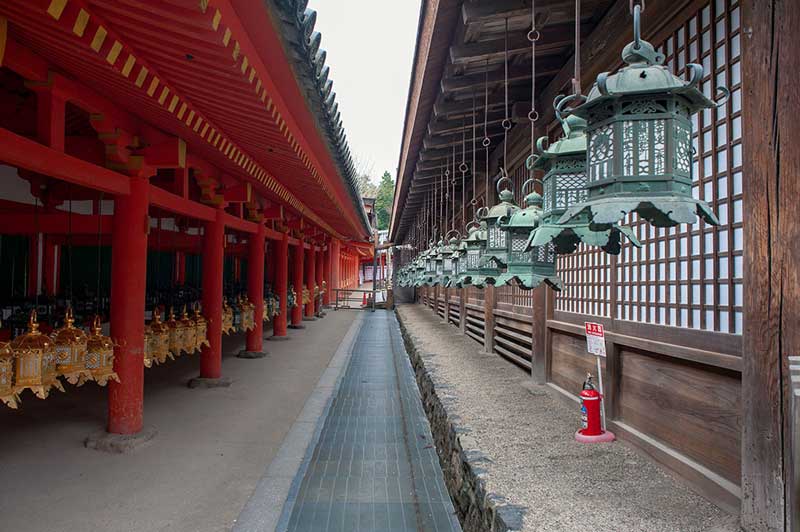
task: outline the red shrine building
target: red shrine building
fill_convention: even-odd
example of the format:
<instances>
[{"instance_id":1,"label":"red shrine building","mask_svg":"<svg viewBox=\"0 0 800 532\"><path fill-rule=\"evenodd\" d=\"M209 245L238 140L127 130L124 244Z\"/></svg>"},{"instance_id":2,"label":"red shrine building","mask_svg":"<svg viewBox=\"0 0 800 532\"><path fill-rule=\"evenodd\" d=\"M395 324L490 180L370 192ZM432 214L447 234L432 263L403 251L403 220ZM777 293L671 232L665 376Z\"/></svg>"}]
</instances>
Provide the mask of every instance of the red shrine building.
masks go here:
<instances>
[{"instance_id":1,"label":"red shrine building","mask_svg":"<svg viewBox=\"0 0 800 532\"><path fill-rule=\"evenodd\" d=\"M265 335L279 339L317 313L336 290L356 286L363 253L371 253L371 228L354 180L354 170L319 32L314 31L316 15L301 2L236 0L4 0L0 7L0 188L3 278L10 280L2 290L4 342L23 335L31 309L41 330L61 327L67 306L81 326L99 317L100 330L113 346L113 378L108 387L108 432L133 435L143 428L143 385L154 321L195 306L208 327L199 354L199 384L222 385L221 338L232 317L249 322L246 351L258 356ZM19 401L37 400L19 392Z\"/></svg>"}]
</instances>

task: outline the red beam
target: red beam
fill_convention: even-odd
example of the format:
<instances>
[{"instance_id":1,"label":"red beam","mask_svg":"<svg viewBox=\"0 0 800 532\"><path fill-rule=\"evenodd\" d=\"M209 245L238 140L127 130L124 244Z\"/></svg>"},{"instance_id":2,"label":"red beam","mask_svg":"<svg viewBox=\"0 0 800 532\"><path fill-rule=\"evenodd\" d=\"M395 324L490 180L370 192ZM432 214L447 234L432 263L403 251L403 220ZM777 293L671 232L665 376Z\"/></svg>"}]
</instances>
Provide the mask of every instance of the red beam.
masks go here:
<instances>
[{"instance_id":1,"label":"red beam","mask_svg":"<svg viewBox=\"0 0 800 532\"><path fill-rule=\"evenodd\" d=\"M223 215L223 221L225 226L242 232L253 234L258 231L257 224L234 216L225 212Z\"/></svg>"},{"instance_id":2,"label":"red beam","mask_svg":"<svg viewBox=\"0 0 800 532\"><path fill-rule=\"evenodd\" d=\"M150 198L152 206L156 206L165 210L202 221L214 221L216 217L215 209L179 196L159 187L150 185Z\"/></svg>"},{"instance_id":3,"label":"red beam","mask_svg":"<svg viewBox=\"0 0 800 532\"><path fill-rule=\"evenodd\" d=\"M0 128L0 160L9 165L40 173L51 177L111 194L126 195L130 193L130 187L129 178L118 173L70 156L42 145L37 142L15 134L5 128Z\"/></svg>"}]
</instances>

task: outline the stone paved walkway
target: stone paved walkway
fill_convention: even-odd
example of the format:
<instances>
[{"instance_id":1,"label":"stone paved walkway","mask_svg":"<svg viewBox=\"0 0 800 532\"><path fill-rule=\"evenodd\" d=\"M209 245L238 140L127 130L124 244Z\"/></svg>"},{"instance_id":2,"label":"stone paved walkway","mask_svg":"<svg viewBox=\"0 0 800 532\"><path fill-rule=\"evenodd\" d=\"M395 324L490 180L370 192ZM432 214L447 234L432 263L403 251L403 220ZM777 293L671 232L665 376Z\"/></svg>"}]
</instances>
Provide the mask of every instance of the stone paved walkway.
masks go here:
<instances>
[{"instance_id":1,"label":"stone paved walkway","mask_svg":"<svg viewBox=\"0 0 800 532\"><path fill-rule=\"evenodd\" d=\"M445 532L461 530L445 485L428 423L394 313L380 310L366 313L355 342L349 364L333 399L318 440L305 470L298 473L302 478L297 493L290 497L284 511L289 531L377 531L428 531Z\"/></svg>"}]
</instances>

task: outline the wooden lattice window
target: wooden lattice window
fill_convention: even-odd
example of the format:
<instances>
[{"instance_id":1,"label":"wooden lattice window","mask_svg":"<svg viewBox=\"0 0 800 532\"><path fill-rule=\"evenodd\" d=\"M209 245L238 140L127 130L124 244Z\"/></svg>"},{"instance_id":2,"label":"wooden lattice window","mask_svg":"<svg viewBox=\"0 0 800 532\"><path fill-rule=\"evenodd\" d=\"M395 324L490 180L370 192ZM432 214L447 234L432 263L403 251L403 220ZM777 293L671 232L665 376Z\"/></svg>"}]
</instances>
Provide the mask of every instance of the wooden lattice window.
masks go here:
<instances>
[{"instance_id":1,"label":"wooden lattice window","mask_svg":"<svg viewBox=\"0 0 800 532\"><path fill-rule=\"evenodd\" d=\"M731 98L719 109L706 110L694 116L694 196L707 202L718 215L721 225L715 228L699 220L695 225L659 230L646 224L633 215L625 222L632 225L644 247L638 250L626 243L619 258L608 257L601 251L581 247L574 255L558 258L558 271L568 288L556 296L557 310L649 323L739 334L742 330L743 278L741 64L741 12L738 0L714 0L684 20L658 47L672 71L685 77L687 63L701 63L706 74L701 87L707 97L714 98L717 86L727 86L731 92Z\"/></svg>"}]
</instances>

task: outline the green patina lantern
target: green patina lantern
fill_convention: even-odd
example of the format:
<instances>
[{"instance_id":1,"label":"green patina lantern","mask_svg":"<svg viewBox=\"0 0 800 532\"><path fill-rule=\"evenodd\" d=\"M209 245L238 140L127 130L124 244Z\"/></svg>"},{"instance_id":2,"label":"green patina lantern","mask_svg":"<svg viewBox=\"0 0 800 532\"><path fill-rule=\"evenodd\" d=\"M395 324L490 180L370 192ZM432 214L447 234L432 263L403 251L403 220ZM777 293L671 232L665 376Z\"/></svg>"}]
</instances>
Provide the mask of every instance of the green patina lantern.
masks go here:
<instances>
[{"instance_id":1,"label":"green patina lantern","mask_svg":"<svg viewBox=\"0 0 800 532\"><path fill-rule=\"evenodd\" d=\"M486 213L484 219L486 226L486 246L481 259L480 269L487 271L482 275L485 283L494 285L497 279L507 265L508 260L509 244L507 232L502 227L501 221L506 220L520 210L514 201L514 196L512 191L508 189L499 189L504 183L513 184L503 171L503 175L497 182L497 188L499 203L490 208Z\"/></svg>"},{"instance_id":2,"label":"green patina lantern","mask_svg":"<svg viewBox=\"0 0 800 532\"><path fill-rule=\"evenodd\" d=\"M440 239L433 252L433 257L435 273L431 286L444 285L445 278L444 271L444 264L445 254L448 254L446 245L444 239Z\"/></svg>"},{"instance_id":3,"label":"green patina lantern","mask_svg":"<svg viewBox=\"0 0 800 532\"><path fill-rule=\"evenodd\" d=\"M441 258L441 273L439 277L439 284L444 287L449 287L454 277L453 257L459 242L458 238L454 236L448 239L448 236L453 233L458 234L457 231L451 230L445 237L444 241L440 242L439 254L437 256L437 261Z\"/></svg>"},{"instance_id":4,"label":"green patina lantern","mask_svg":"<svg viewBox=\"0 0 800 532\"><path fill-rule=\"evenodd\" d=\"M499 222L502 229L506 232L508 244L507 267L506 272L497 278L497 284L510 284L515 283L523 289L532 289L545 282L556 290L562 290L562 283L556 275L555 254L554 247L550 242L528 250L529 235L540 223L543 211L542 207L543 199L537 192L532 192L525 197L525 208L517 211L505 219L501 218ZM528 180L522 187L523 192L528 184L532 184L535 180Z\"/></svg>"},{"instance_id":5,"label":"green patina lantern","mask_svg":"<svg viewBox=\"0 0 800 532\"><path fill-rule=\"evenodd\" d=\"M425 266L421 280L421 286L434 286L436 275L436 264L435 260L437 252L438 251L433 240L429 243L429 247L423 254L423 258Z\"/></svg>"},{"instance_id":6,"label":"green patina lantern","mask_svg":"<svg viewBox=\"0 0 800 532\"><path fill-rule=\"evenodd\" d=\"M453 274L452 274L449 286L460 288L462 287L462 276L466 268L466 242L460 239L455 239L455 244L451 239L451 246L453 246L452 263Z\"/></svg>"},{"instance_id":7,"label":"green patina lantern","mask_svg":"<svg viewBox=\"0 0 800 532\"><path fill-rule=\"evenodd\" d=\"M485 246L485 225L475 220L467 226L467 236L464 240L465 253L462 262L462 272L458 279L458 283L463 286L472 285L482 289L480 262Z\"/></svg>"},{"instance_id":8,"label":"green patina lantern","mask_svg":"<svg viewBox=\"0 0 800 532\"><path fill-rule=\"evenodd\" d=\"M708 204L692 197L693 150L691 117L695 112L716 106L698 87L703 76L702 65L689 64L690 80L685 81L672 74L663 64L665 57L640 37L641 5L634 7L634 41L623 48L622 59L627 65L614 74L603 73L599 75L585 102L573 110L574 114L587 121L588 175L588 200L568 209L559 221L563 223L581 223L588 216L595 229L607 229L633 211L656 227L670 227L683 223L694 224L699 214L708 224L718 225L718 221Z\"/></svg>"},{"instance_id":9,"label":"green patina lantern","mask_svg":"<svg viewBox=\"0 0 800 532\"><path fill-rule=\"evenodd\" d=\"M630 228L613 224L597 227L591 223L589 214L585 210L568 223L558 225L558 220L572 206L583 202L587 199L586 152L586 120L574 115L562 116L564 106L573 99L584 98L579 95L561 96L554 101L555 115L562 125L564 136L545 150L546 137L540 137L536 144L538 153L531 155L525 164L529 170L543 170L545 174L541 181L543 190L543 210L538 228L531 232L526 246L528 250L550 244L557 254L573 253L580 242L601 247L608 253L619 254L621 247L621 234L625 235L636 247L642 247Z\"/></svg>"}]
</instances>

